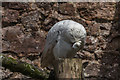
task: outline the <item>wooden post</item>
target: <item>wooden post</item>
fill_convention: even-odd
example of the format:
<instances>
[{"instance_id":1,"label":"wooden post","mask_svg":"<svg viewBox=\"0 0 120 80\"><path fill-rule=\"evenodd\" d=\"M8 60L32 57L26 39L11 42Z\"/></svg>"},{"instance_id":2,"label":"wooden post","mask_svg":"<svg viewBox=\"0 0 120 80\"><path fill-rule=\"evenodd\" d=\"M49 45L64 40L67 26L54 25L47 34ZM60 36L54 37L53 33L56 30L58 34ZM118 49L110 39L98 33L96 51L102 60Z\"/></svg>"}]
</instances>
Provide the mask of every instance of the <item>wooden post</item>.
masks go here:
<instances>
[{"instance_id":1,"label":"wooden post","mask_svg":"<svg viewBox=\"0 0 120 80\"><path fill-rule=\"evenodd\" d=\"M57 66L54 66L55 72L55 73L57 80L75 80L73 79L78 80L82 80L82 60L80 59L74 58L70 59L66 58L68 59L63 59L63 61L62 61L55 65Z\"/></svg>"}]
</instances>

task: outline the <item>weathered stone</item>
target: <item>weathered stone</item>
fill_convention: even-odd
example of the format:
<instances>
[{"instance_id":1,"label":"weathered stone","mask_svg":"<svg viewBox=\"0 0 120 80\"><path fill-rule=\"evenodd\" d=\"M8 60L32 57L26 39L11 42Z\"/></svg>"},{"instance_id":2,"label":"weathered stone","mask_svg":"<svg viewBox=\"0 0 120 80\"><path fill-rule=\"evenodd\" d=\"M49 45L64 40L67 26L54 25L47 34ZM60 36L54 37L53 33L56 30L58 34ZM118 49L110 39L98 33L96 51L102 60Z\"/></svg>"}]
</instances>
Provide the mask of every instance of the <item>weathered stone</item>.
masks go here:
<instances>
[{"instance_id":1,"label":"weathered stone","mask_svg":"<svg viewBox=\"0 0 120 80\"><path fill-rule=\"evenodd\" d=\"M86 44L91 44L92 42L90 38L90 37L87 36L86 40Z\"/></svg>"},{"instance_id":2,"label":"weathered stone","mask_svg":"<svg viewBox=\"0 0 120 80\"><path fill-rule=\"evenodd\" d=\"M97 36L98 35L102 35L106 37L107 36L110 34L110 30L112 25L111 23L93 23L90 27L91 35Z\"/></svg>"},{"instance_id":3,"label":"weathered stone","mask_svg":"<svg viewBox=\"0 0 120 80\"><path fill-rule=\"evenodd\" d=\"M114 20L115 8L116 3L115 5L115 3L111 3L107 2L109 3L77 3L77 7L81 17L82 17L87 20L97 20L99 22L103 22L111 20Z\"/></svg>"},{"instance_id":4,"label":"weathered stone","mask_svg":"<svg viewBox=\"0 0 120 80\"><path fill-rule=\"evenodd\" d=\"M97 59L101 59L102 57L103 51L101 50L96 50L95 52L95 56Z\"/></svg>"},{"instance_id":5,"label":"weathered stone","mask_svg":"<svg viewBox=\"0 0 120 80\"><path fill-rule=\"evenodd\" d=\"M89 45L88 48L89 53L90 52L94 52L94 51L96 48L96 46L94 45Z\"/></svg>"},{"instance_id":6,"label":"weathered stone","mask_svg":"<svg viewBox=\"0 0 120 80\"><path fill-rule=\"evenodd\" d=\"M106 37L107 36L109 36L111 27L113 25L110 23L101 23L100 26L100 35L102 35Z\"/></svg>"},{"instance_id":7,"label":"weathered stone","mask_svg":"<svg viewBox=\"0 0 120 80\"><path fill-rule=\"evenodd\" d=\"M99 63L95 61L93 61L89 62L89 65L85 68L84 73L84 75L86 79L90 77L92 77L99 76L100 68L99 70L100 66L99 64L98 66Z\"/></svg>"},{"instance_id":8,"label":"weathered stone","mask_svg":"<svg viewBox=\"0 0 120 80\"><path fill-rule=\"evenodd\" d=\"M60 14L66 15L75 16L75 12L76 14L75 10L74 5L69 3L61 3L63 4L59 4L59 9L58 10Z\"/></svg>"},{"instance_id":9,"label":"weathered stone","mask_svg":"<svg viewBox=\"0 0 120 80\"><path fill-rule=\"evenodd\" d=\"M86 40L86 44L90 45L93 44L94 44L98 42L98 39L92 36L87 36Z\"/></svg>"},{"instance_id":10,"label":"weathered stone","mask_svg":"<svg viewBox=\"0 0 120 80\"><path fill-rule=\"evenodd\" d=\"M11 25L15 25L16 22L17 24L19 17L19 12L16 10L15 10L8 9L4 10L2 17L2 25L3 27ZM10 25L10 23L11 23L11 24Z\"/></svg>"},{"instance_id":11,"label":"weathered stone","mask_svg":"<svg viewBox=\"0 0 120 80\"><path fill-rule=\"evenodd\" d=\"M30 6L28 7L30 7L29 10L37 10L38 8L36 4L34 3L29 3Z\"/></svg>"},{"instance_id":12,"label":"weathered stone","mask_svg":"<svg viewBox=\"0 0 120 80\"><path fill-rule=\"evenodd\" d=\"M27 28L29 30L30 28L30 31L39 31L37 30L41 27L40 23L42 22L39 22L39 20L41 17L41 15L39 11L33 11L28 14L27 13L22 15L21 21L27 31Z\"/></svg>"},{"instance_id":13,"label":"weathered stone","mask_svg":"<svg viewBox=\"0 0 120 80\"><path fill-rule=\"evenodd\" d=\"M108 21L106 20L110 21L108 20L114 20L115 9L115 5L117 4L113 3L101 3L103 4L99 3L98 5L100 6L98 10L98 7L96 11L98 13L94 16L98 19L102 19ZM102 21L101 20L101 22L102 22Z\"/></svg>"},{"instance_id":14,"label":"weathered stone","mask_svg":"<svg viewBox=\"0 0 120 80\"><path fill-rule=\"evenodd\" d=\"M78 11L80 16L85 19L87 20L91 20L95 18L94 14L96 14L95 10L94 12L95 7L92 5L95 3L78 3L77 6Z\"/></svg>"},{"instance_id":15,"label":"weathered stone","mask_svg":"<svg viewBox=\"0 0 120 80\"><path fill-rule=\"evenodd\" d=\"M120 37L119 36L114 38L113 38L110 43L107 44L107 50L120 50Z\"/></svg>"},{"instance_id":16,"label":"weathered stone","mask_svg":"<svg viewBox=\"0 0 120 80\"><path fill-rule=\"evenodd\" d=\"M42 23L46 26L42 26L42 27L45 31L49 31L49 30L54 24L58 22L58 20L54 18L48 18L50 17L46 18L44 22Z\"/></svg>"},{"instance_id":17,"label":"weathered stone","mask_svg":"<svg viewBox=\"0 0 120 80\"><path fill-rule=\"evenodd\" d=\"M108 52L110 51L106 52L102 55L101 62L101 68L100 66L101 71L99 72L101 75L101 77L105 77L109 79L113 79L117 80L120 78L117 76L120 76L120 74L117 73L120 71L119 64L120 66L119 62L120 64L120 59L118 55L120 55L115 53L117 52L113 51Z\"/></svg>"},{"instance_id":18,"label":"weathered stone","mask_svg":"<svg viewBox=\"0 0 120 80\"><path fill-rule=\"evenodd\" d=\"M80 56L81 56L82 59L87 60L94 60L95 58L94 54L87 51L82 51L82 53L80 52L76 53Z\"/></svg>"},{"instance_id":19,"label":"weathered stone","mask_svg":"<svg viewBox=\"0 0 120 80\"><path fill-rule=\"evenodd\" d=\"M34 3L40 8L42 8L46 11L50 11L51 10L53 5L55 4L51 2L46 2L48 3L44 2L36 2L38 3Z\"/></svg>"},{"instance_id":20,"label":"weathered stone","mask_svg":"<svg viewBox=\"0 0 120 80\"><path fill-rule=\"evenodd\" d=\"M0 76L2 79L7 77L11 75L12 74L14 73L7 69L6 70L2 67L0 65L0 71L2 74Z\"/></svg>"},{"instance_id":21,"label":"weathered stone","mask_svg":"<svg viewBox=\"0 0 120 80\"><path fill-rule=\"evenodd\" d=\"M4 32L3 37L3 41L4 39L3 44L3 49L1 50L6 51L8 50L13 51L19 53L23 53L38 52L42 52L43 48L44 48L45 36L46 33L42 31L39 31L33 34L35 35L32 35L32 33L25 33L22 29L20 25L20 27L18 26L13 26L11 27L7 27L3 29Z\"/></svg>"},{"instance_id":22,"label":"weathered stone","mask_svg":"<svg viewBox=\"0 0 120 80\"><path fill-rule=\"evenodd\" d=\"M13 9L17 10L21 10L28 9L29 8L29 4L28 3L18 2L12 2L14 3L10 2L3 2L2 5L3 7Z\"/></svg>"}]
</instances>

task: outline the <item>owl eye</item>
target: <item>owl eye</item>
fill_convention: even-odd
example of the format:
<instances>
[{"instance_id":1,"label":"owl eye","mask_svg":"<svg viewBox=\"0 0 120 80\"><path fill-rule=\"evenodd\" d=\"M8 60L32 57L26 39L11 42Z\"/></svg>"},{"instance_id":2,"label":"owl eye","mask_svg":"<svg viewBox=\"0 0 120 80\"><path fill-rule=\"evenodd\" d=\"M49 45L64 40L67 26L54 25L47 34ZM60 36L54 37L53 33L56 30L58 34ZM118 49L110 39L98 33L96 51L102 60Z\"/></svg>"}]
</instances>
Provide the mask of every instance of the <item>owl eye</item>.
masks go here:
<instances>
[{"instance_id":1,"label":"owl eye","mask_svg":"<svg viewBox=\"0 0 120 80\"><path fill-rule=\"evenodd\" d=\"M59 40L55 40L56 44L58 41Z\"/></svg>"}]
</instances>

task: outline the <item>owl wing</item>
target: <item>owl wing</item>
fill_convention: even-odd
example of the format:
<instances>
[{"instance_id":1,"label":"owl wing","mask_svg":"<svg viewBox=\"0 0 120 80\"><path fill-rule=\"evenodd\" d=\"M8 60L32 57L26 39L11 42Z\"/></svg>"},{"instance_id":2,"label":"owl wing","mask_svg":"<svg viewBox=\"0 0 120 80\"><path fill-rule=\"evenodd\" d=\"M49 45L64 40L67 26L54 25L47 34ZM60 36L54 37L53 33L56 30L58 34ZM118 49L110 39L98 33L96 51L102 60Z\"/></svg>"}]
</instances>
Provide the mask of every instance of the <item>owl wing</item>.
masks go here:
<instances>
[{"instance_id":1,"label":"owl wing","mask_svg":"<svg viewBox=\"0 0 120 80\"><path fill-rule=\"evenodd\" d=\"M46 43L42 54L41 61L41 67L53 66L53 64L55 60L54 54L53 53L53 49L57 43L58 36L61 35L59 33L59 29L55 29L60 27L57 27L53 26L55 27L49 30L51 31L49 31L46 39Z\"/></svg>"},{"instance_id":2,"label":"owl wing","mask_svg":"<svg viewBox=\"0 0 120 80\"><path fill-rule=\"evenodd\" d=\"M45 48L42 55L41 60L41 67L43 67L43 68L48 66L52 66L53 64L54 59L55 60L53 53L53 49L56 43L52 44L48 45L50 46L45 46Z\"/></svg>"}]
</instances>

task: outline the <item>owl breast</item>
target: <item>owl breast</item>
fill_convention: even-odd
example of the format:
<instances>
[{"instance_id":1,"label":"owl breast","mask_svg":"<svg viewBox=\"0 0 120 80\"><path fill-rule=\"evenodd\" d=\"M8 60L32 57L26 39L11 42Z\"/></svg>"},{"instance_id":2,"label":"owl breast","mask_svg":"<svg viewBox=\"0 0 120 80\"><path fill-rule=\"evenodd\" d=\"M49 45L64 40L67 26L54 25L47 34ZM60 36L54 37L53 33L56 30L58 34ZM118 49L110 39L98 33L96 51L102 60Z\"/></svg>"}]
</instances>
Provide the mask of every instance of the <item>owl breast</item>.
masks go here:
<instances>
[{"instance_id":1,"label":"owl breast","mask_svg":"<svg viewBox=\"0 0 120 80\"><path fill-rule=\"evenodd\" d=\"M75 50L72 48L72 44L69 43L61 39L60 39L55 46L53 50L53 53L56 59L61 58L67 58L68 57L69 58L74 56L75 54Z\"/></svg>"}]
</instances>

